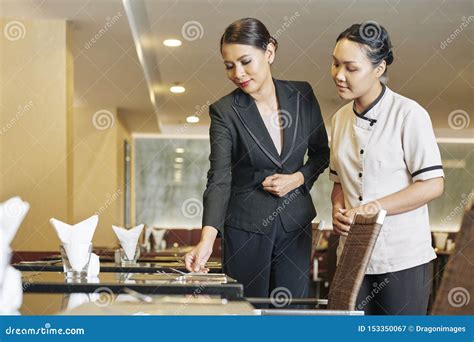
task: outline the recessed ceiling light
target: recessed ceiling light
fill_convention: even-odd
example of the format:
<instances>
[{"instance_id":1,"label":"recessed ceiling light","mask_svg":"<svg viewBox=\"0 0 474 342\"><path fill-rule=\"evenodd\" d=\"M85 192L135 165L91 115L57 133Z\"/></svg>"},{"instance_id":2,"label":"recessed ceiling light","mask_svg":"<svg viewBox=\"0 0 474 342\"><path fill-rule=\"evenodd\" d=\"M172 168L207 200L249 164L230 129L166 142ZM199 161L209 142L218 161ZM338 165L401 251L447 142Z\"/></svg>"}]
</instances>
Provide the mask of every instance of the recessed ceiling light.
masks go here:
<instances>
[{"instance_id":1,"label":"recessed ceiling light","mask_svg":"<svg viewBox=\"0 0 474 342\"><path fill-rule=\"evenodd\" d=\"M195 115L190 115L192 116L188 116L186 119L187 122L190 123L195 123L199 122L200 118Z\"/></svg>"},{"instance_id":2,"label":"recessed ceiling light","mask_svg":"<svg viewBox=\"0 0 474 342\"><path fill-rule=\"evenodd\" d=\"M184 159L180 157L176 157L178 158L175 158L175 163L183 163Z\"/></svg>"},{"instance_id":3,"label":"recessed ceiling light","mask_svg":"<svg viewBox=\"0 0 474 342\"><path fill-rule=\"evenodd\" d=\"M174 93L183 93L185 92L185 88L183 86L175 85L170 88L170 91Z\"/></svg>"},{"instance_id":4,"label":"recessed ceiling light","mask_svg":"<svg viewBox=\"0 0 474 342\"><path fill-rule=\"evenodd\" d=\"M180 40L176 39L167 39L163 41L164 46L173 47L181 46L182 42Z\"/></svg>"},{"instance_id":5,"label":"recessed ceiling light","mask_svg":"<svg viewBox=\"0 0 474 342\"><path fill-rule=\"evenodd\" d=\"M180 154L185 152L184 148L177 148L176 147L175 152Z\"/></svg>"}]
</instances>

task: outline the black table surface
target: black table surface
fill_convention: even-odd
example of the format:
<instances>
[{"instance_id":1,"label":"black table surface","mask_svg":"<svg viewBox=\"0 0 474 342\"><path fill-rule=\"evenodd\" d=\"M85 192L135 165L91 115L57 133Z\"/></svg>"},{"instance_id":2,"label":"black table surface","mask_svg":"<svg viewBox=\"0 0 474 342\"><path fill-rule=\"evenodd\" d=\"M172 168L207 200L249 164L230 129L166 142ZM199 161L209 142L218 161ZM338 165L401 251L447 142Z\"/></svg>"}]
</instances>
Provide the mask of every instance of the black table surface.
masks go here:
<instances>
[{"instance_id":1,"label":"black table surface","mask_svg":"<svg viewBox=\"0 0 474 342\"><path fill-rule=\"evenodd\" d=\"M197 276L187 275L185 279L177 273L171 274L157 273L153 274L147 273L101 273L97 278L79 279L66 279L62 272L38 272L22 271L23 292L28 293L98 293L102 291L113 293L123 293L125 288L128 288L143 294L166 294L213 295L218 295L224 298L233 299L243 298L243 288L242 284L238 283L233 279L222 274L199 275Z\"/></svg>"},{"instance_id":2,"label":"black table surface","mask_svg":"<svg viewBox=\"0 0 474 342\"><path fill-rule=\"evenodd\" d=\"M124 273L156 273L157 271L172 272L176 270L184 272L188 272L185 267L184 263L180 262L140 262L136 264L128 265L118 265L112 262L101 262L100 267L100 272ZM63 271L62 261L58 260L57 262L52 261L15 263L12 266L21 271L28 271L61 272ZM210 273L220 273L222 270L220 263L211 263L207 265Z\"/></svg>"}]
</instances>

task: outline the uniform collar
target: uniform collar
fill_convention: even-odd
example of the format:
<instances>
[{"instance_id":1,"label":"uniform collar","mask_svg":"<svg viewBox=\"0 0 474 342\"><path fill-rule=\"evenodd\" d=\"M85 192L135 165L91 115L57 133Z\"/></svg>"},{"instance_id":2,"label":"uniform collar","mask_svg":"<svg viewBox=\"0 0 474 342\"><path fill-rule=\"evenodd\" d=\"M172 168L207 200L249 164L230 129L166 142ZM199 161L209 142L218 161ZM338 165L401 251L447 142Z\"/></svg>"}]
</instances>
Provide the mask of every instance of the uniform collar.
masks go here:
<instances>
[{"instance_id":1,"label":"uniform collar","mask_svg":"<svg viewBox=\"0 0 474 342\"><path fill-rule=\"evenodd\" d=\"M380 84L382 85L382 89L380 93L376 99L361 113L358 113L355 109L355 102L353 102L352 108L355 115L363 119L370 120L370 118L366 117L366 114L370 111L380 102L384 95L386 91L386 87L384 84Z\"/></svg>"}]
</instances>

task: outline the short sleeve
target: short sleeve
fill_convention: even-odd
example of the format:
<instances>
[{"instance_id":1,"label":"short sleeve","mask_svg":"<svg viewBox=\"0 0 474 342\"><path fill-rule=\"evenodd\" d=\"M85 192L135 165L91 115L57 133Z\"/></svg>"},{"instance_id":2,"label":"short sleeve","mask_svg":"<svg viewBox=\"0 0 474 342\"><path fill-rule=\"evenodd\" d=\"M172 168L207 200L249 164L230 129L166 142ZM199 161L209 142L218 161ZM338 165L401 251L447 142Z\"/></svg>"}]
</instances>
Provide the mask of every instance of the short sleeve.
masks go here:
<instances>
[{"instance_id":1,"label":"short sleeve","mask_svg":"<svg viewBox=\"0 0 474 342\"><path fill-rule=\"evenodd\" d=\"M402 140L405 162L412 178L413 182L426 180L439 177L444 177L444 175L439 148L438 147L429 115L426 110L416 104L414 108L409 111L404 120L402 131Z\"/></svg>"},{"instance_id":2,"label":"short sleeve","mask_svg":"<svg viewBox=\"0 0 474 342\"><path fill-rule=\"evenodd\" d=\"M337 134L336 119L336 115L334 115L332 119L331 130L330 151L329 173L329 179L334 182L339 183L340 183L340 180L338 172L335 161L335 150L334 146L337 138L336 139Z\"/></svg>"}]
</instances>

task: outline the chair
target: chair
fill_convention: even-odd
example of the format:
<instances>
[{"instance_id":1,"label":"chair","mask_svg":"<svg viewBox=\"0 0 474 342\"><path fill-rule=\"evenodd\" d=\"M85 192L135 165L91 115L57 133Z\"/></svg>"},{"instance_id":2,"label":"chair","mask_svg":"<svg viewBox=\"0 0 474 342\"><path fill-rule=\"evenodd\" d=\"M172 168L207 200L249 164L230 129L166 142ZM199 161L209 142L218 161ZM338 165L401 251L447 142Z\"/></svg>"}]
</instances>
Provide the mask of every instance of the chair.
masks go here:
<instances>
[{"instance_id":1,"label":"chair","mask_svg":"<svg viewBox=\"0 0 474 342\"><path fill-rule=\"evenodd\" d=\"M454 253L450 256L447 264L445 268L441 284L436 297L432 312L433 315L474 315L474 224L474 206L471 205L470 209L466 210L463 219L460 230L457 235Z\"/></svg>"},{"instance_id":2,"label":"chair","mask_svg":"<svg viewBox=\"0 0 474 342\"><path fill-rule=\"evenodd\" d=\"M324 232L325 221L321 220L317 225L317 229L312 229L313 234L312 239L312 244L311 261L315 258L317 250L317 246L318 246L320 242Z\"/></svg>"},{"instance_id":3,"label":"chair","mask_svg":"<svg viewBox=\"0 0 474 342\"><path fill-rule=\"evenodd\" d=\"M355 310L356 302L359 291L371 256L377 239L384 221L386 214L386 210L381 210L373 216L367 216L356 214L355 218L348 235L333 279L331 285L328 298L328 310Z\"/></svg>"}]
</instances>

